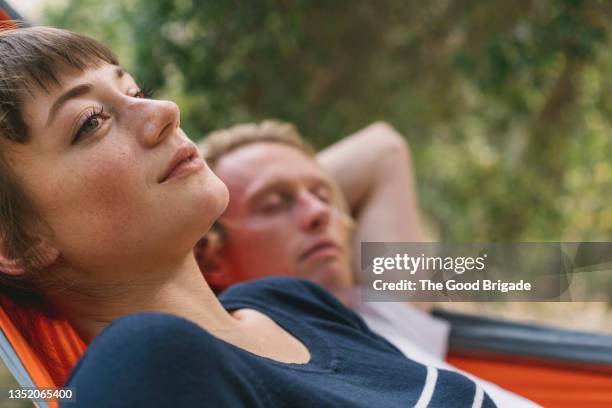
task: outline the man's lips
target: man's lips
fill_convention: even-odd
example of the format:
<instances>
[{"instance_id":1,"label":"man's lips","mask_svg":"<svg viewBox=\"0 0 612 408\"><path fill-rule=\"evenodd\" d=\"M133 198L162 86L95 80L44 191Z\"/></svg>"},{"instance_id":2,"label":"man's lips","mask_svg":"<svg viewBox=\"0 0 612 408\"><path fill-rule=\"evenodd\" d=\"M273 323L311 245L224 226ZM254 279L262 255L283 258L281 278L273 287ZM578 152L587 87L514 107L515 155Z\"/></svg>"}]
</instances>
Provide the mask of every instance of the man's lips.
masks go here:
<instances>
[{"instance_id":1,"label":"man's lips","mask_svg":"<svg viewBox=\"0 0 612 408\"><path fill-rule=\"evenodd\" d=\"M163 183L171 179L189 174L202 168L204 164L202 159L199 156L197 149L193 144L189 143L189 144L184 145L177 150L174 155L165 171L158 181L159 183Z\"/></svg>"},{"instance_id":2,"label":"man's lips","mask_svg":"<svg viewBox=\"0 0 612 408\"><path fill-rule=\"evenodd\" d=\"M340 248L337 244L330 240L324 240L315 243L306 250L300 255L300 261L319 259L334 256L339 252Z\"/></svg>"}]
</instances>

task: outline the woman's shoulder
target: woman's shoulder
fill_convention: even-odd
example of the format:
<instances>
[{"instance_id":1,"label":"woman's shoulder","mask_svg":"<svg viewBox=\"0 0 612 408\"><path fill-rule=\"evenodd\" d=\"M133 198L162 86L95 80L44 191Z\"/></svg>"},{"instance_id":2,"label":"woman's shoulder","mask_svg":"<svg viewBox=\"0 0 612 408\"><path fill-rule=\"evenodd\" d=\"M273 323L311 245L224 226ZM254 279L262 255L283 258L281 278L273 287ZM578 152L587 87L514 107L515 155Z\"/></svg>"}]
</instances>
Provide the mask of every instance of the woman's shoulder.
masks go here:
<instances>
[{"instance_id":1,"label":"woman's shoulder","mask_svg":"<svg viewBox=\"0 0 612 408\"><path fill-rule=\"evenodd\" d=\"M306 280L296 278L279 276L275 276L255 280L234 285L222 293L219 298L225 305L245 301L252 303L265 303L269 305L281 304L286 307L291 306L295 306L300 307L305 305L312 306L316 304L334 309L342 309L344 307L331 293L319 286Z\"/></svg>"},{"instance_id":2,"label":"woman's shoulder","mask_svg":"<svg viewBox=\"0 0 612 408\"><path fill-rule=\"evenodd\" d=\"M225 343L219 341L214 336L191 321L174 315L159 313L137 313L117 319L94 340L71 374L67 384L79 391L79 406L94 407L117 406L199 406L203 400L214 406L266 406L266 393L252 383L253 375L247 375L247 369ZM214 375L203 375L203 373L214 373Z\"/></svg>"},{"instance_id":3,"label":"woman's shoulder","mask_svg":"<svg viewBox=\"0 0 612 408\"><path fill-rule=\"evenodd\" d=\"M308 296L325 297L334 297L330 293L321 287L311 282L304 279L282 276L272 276L235 284L223 292L219 297L222 299L246 296L258 296L263 293L269 295L279 295L283 294L294 295L300 297Z\"/></svg>"},{"instance_id":4,"label":"woman's shoulder","mask_svg":"<svg viewBox=\"0 0 612 408\"><path fill-rule=\"evenodd\" d=\"M306 315L305 318L332 320L341 321L348 324L355 325L361 328L365 323L353 312L344 306L340 301L324 288L306 280L289 277L268 277L262 279L238 284L231 287L221 294L220 300L227 309L247 308L251 307L268 312L277 311L294 315Z\"/></svg>"}]
</instances>

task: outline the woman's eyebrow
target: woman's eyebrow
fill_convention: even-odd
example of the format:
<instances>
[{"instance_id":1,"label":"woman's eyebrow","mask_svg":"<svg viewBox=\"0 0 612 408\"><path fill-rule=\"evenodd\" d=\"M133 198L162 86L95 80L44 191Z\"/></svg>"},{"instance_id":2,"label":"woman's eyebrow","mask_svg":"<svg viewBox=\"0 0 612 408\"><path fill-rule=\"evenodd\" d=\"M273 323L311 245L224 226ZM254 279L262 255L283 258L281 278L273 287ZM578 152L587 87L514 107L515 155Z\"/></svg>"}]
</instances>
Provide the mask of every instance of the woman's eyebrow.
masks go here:
<instances>
[{"instance_id":1,"label":"woman's eyebrow","mask_svg":"<svg viewBox=\"0 0 612 408\"><path fill-rule=\"evenodd\" d=\"M53 104L49 112L49 115L46 123L47 127L52 121L54 119L57 112L68 100L73 99L88 93L93 89L93 84L86 83L75 86L60 96Z\"/></svg>"},{"instance_id":2,"label":"woman's eyebrow","mask_svg":"<svg viewBox=\"0 0 612 408\"><path fill-rule=\"evenodd\" d=\"M53 104L49 112L48 118L46 124L47 127L53 120L58 110L68 101L86 94L91 91L95 87L89 83L83 83L85 84L80 84L72 88L60 96ZM124 70L118 66L115 71L117 78L121 78L124 74Z\"/></svg>"}]
</instances>

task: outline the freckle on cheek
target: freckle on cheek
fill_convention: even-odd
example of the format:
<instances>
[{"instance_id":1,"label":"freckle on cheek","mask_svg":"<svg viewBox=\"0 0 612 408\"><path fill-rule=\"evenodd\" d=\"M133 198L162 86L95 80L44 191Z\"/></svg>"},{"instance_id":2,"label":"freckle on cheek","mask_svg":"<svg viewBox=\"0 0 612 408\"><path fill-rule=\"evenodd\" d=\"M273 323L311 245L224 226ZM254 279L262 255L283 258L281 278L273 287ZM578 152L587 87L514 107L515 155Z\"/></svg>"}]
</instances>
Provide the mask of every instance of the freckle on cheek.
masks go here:
<instances>
[{"instance_id":1,"label":"freckle on cheek","mask_svg":"<svg viewBox=\"0 0 612 408\"><path fill-rule=\"evenodd\" d=\"M119 232L125 228L129 222L133 222L139 217L134 206L137 195L145 186L138 186L133 184L135 168L124 163L118 163L114 161L106 161L97 164L93 172L85 179L83 196L90 198L86 200L91 203L91 209L95 209L97 220L112 230Z\"/></svg>"}]
</instances>

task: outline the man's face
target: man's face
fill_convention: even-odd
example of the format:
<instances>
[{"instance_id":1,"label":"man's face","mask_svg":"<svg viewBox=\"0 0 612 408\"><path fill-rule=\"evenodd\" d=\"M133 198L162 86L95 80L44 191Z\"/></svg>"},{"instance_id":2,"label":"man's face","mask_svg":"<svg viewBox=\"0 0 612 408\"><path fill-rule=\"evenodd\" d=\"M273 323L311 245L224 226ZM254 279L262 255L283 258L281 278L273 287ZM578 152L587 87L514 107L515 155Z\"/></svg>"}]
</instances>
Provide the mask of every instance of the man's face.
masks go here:
<instances>
[{"instance_id":1,"label":"man's face","mask_svg":"<svg viewBox=\"0 0 612 408\"><path fill-rule=\"evenodd\" d=\"M227 186L230 193L230 203L220 222L225 232L223 257L229 273L237 280L246 280L271 275L287 275L306 278L332 290L345 289L353 283L350 268L350 242L351 220L334 203L334 191L325 173L313 159L294 147L272 142L260 142L243 146L223 156L216 165L215 172Z\"/></svg>"}]
</instances>

